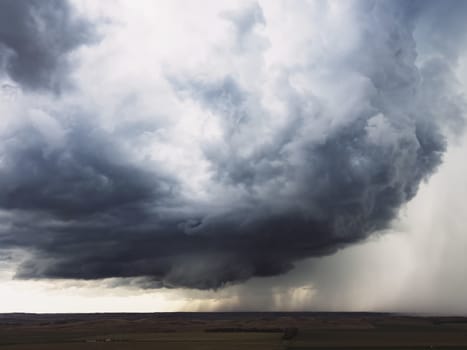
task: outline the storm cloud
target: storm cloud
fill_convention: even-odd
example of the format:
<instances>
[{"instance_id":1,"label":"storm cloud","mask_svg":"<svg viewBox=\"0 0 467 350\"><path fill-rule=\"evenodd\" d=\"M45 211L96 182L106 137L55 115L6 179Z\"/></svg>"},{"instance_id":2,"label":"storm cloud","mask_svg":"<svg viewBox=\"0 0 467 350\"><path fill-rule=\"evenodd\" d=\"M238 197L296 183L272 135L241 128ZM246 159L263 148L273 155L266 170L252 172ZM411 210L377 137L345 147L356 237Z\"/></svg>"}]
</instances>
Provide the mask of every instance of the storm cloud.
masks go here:
<instances>
[{"instance_id":1,"label":"storm cloud","mask_svg":"<svg viewBox=\"0 0 467 350\"><path fill-rule=\"evenodd\" d=\"M84 19L75 14L72 7L67 1L51 0L40 1L34 0L6 0L0 2L0 63L4 74L27 89L51 89L56 91L60 90L67 81L67 74L70 68L69 55L76 48L95 39L94 27Z\"/></svg>"},{"instance_id":2,"label":"storm cloud","mask_svg":"<svg viewBox=\"0 0 467 350\"><path fill-rule=\"evenodd\" d=\"M463 126L464 101L451 70L457 50L427 44L432 7L442 4L377 1L354 1L342 4L318 2L293 10L316 24L296 45L294 58L271 54L279 44L268 31L268 15L258 3L217 14L227 33L226 45L209 53L216 70L201 66L178 68L165 64L162 76L172 103L180 107L141 111L148 103L129 93L109 107L76 94L70 101L56 96L48 102L29 106L28 89L55 89L68 62L65 56L87 40L93 24L75 18L66 2L3 1L1 13L17 19L1 30L3 72L24 88L24 97L6 104L1 111L11 119L0 130L0 248L24 251L26 257L17 263L17 278L56 278L75 279L138 278L144 287L179 287L214 289L257 276L272 276L288 272L302 259L327 255L389 227L403 205L415 196L421 183L431 176L441 164L450 125ZM186 130L195 126L184 113L189 105L204 131L201 138L190 137ZM31 28L31 19L40 21L40 32Z\"/></svg>"}]
</instances>

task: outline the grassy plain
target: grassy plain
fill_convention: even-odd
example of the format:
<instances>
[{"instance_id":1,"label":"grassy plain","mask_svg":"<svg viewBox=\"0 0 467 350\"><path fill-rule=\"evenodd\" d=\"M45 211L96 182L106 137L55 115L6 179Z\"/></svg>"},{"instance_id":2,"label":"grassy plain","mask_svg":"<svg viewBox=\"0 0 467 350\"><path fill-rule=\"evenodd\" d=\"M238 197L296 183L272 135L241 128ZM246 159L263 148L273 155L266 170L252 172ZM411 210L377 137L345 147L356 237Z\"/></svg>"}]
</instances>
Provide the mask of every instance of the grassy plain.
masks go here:
<instances>
[{"instance_id":1,"label":"grassy plain","mask_svg":"<svg viewBox=\"0 0 467 350\"><path fill-rule=\"evenodd\" d=\"M68 350L87 349L144 350L148 349L187 350L234 350L238 349L269 350L340 349L383 349L387 350L404 349L467 349L467 318L453 317L419 317L389 314L353 313L157 313L153 314L72 314L50 315L16 314L0 314L0 350ZM284 339L285 329L298 329L297 335L293 332L291 339Z\"/></svg>"}]
</instances>

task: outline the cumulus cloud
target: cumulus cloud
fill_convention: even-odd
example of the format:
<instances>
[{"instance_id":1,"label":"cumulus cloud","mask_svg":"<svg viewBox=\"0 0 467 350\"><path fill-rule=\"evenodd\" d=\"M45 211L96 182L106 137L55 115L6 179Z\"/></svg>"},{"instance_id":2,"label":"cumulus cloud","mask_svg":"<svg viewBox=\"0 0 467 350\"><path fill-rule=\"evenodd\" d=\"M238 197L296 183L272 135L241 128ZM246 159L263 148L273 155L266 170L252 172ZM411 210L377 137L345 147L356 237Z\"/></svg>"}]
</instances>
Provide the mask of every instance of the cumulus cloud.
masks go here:
<instances>
[{"instance_id":1,"label":"cumulus cloud","mask_svg":"<svg viewBox=\"0 0 467 350\"><path fill-rule=\"evenodd\" d=\"M416 31L423 24L426 33L431 3L414 5L405 2L357 1L341 2L284 3L279 15L276 5L249 3L203 15L225 36L207 40L190 58L181 48L165 46L144 49L146 44L126 37L146 29L131 22L110 32L99 47L90 49L78 70L78 90L62 97L43 96L42 103L32 102L28 88L53 88L67 53L82 42L89 28L73 17L67 4L43 19L51 22L50 29L33 33L48 40L63 26L71 25L58 49L48 46L37 48L47 64L29 67L27 57L19 61L7 57L3 72L25 87L24 96L3 106L3 111L14 116L0 131L0 209L5 213L0 230L0 244L4 250L19 249L29 253L17 266L17 277L93 279L116 277L137 278L144 287L180 287L214 289L257 276L272 276L288 272L302 259L331 254L344 247L362 241L375 232L388 228L401 207L415 196L421 183L436 171L446 149L446 122L463 120L464 102L451 69L453 51L432 47L429 51L417 51L430 37ZM36 2L23 2L24 9L6 1L4 6L21 17L51 12L51 5L39 11ZM181 37L188 42L212 28L191 18ZM21 57L21 48L37 46L22 43L23 38L5 43ZM105 59L102 67L95 67L95 58ZM146 62L143 58L148 52L154 55ZM106 87L104 94L94 86ZM64 11L66 20L56 16Z\"/></svg>"}]
</instances>

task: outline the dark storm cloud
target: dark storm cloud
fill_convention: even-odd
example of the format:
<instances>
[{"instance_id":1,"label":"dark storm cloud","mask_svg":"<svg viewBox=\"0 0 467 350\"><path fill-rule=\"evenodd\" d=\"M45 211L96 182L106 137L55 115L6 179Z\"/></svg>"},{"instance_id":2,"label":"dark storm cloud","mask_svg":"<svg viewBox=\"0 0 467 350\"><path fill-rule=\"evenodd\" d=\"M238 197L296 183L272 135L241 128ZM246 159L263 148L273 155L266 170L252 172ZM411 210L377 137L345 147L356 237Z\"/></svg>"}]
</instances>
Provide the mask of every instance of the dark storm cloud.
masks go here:
<instances>
[{"instance_id":1,"label":"dark storm cloud","mask_svg":"<svg viewBox=\"0 0 467 350\"><path fill-rule=\"evenodd\" d=\"M94 38L93 28L85 19L77 17L68 1L54 0L1 0L0 5L0 63L9 77L27 89L51 89L57 91L65 83L70 64L67 56L72 50Z\"/></svg>"},{"instance_id":2,"label":"dark storm cloud","mask_svg":"<svg viewBox=\"0 0 467 350\"><path fill-rule=\"evenodd\" d=\"M144 169L142 165L133 164L127 160L130 156L125 151L109 134L83 122L86 117L80 117L80 124L67 131L64 143L52 148L44 135L32 127L26 127L14 131L8 136L2 151L2 167L0 171L0 206L5 209L31 210L49 212L60 218L74 218L84 215L116 209L122 210L132 206L160 200L170 192L175 183L170 180L157 179L157 175Z\"/></svg>"},{"instance_id":3,"label":"dark storm cloud","mask_svg":"<svg viewBox=\"0 0 467 350\"><path fill-rule=\"evenodd\" d=\"M208 203L184 197L182 185L158 169L164 165L136 159L136 154L127 153L124 146L145 129L106 131L82 115L65 128L62 140L51 147L44 135L30 127L22 127L11 133L2 146L0 176L0 207L5 213L0 226L0 243L3 248L23 248L32 256L18 267L17 276L23 278L60 278L97 279L111 277L142 277L144 287L184 287L205 289L221 287L230 282L244 281L254 276L271 276L288 272L297 260L330 254L343 247L361 241L374 232L388 227L402 205L415 196L421 182L429 177L441 162L446 144L439 121L458 117L463 111L460 100L447 98L450 84L438 85L439 77L448 77L443 70L416 65L417 52L413 32L418 20L415 11L395 2L356 2L356 21L359 25L360 40L341 57L329 57L321 65L307 64L285 71L281 84L287 120L262 140L260 119L266 112L252 93L233 76L202 80L188 77L170 79L174 88L206 111L219 116L224 139L203 149L212 171L212 179L224 192ZM319 96L303 93L292 87L288 74L294 74L305 80L324 75L323 86L330 81L346 100L334 100L328 105ZM246 37L256 21L264 22L262 15L233 16Z\"/></svg>"}]
</instances>

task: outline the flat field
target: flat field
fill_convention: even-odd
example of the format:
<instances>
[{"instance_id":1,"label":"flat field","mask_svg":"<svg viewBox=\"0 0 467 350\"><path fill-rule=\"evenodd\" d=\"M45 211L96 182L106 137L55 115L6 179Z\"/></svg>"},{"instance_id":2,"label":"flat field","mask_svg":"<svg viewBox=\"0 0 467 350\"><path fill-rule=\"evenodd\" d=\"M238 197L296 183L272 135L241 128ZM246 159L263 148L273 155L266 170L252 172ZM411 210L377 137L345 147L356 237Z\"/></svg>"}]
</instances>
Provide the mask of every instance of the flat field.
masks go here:
<instances>
[{"instance_id":1,"label":"flat field","mask_svg":"<svg viewBox=\"0 0 467 350\"><path fill-rule=\"evenodd\" d=\"M0 314L0 350L40 350L109 349L124 350L129 349L212 350L256 349L260 350L287 349L293 350L314 349L340 350L349 349L384 349L388 350L403 349L467 349L467 318L459 317L421 317L393 314L349 313L239 313L168 313L134 314Z\"/></svg>"}]
</instances>

